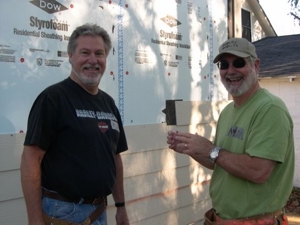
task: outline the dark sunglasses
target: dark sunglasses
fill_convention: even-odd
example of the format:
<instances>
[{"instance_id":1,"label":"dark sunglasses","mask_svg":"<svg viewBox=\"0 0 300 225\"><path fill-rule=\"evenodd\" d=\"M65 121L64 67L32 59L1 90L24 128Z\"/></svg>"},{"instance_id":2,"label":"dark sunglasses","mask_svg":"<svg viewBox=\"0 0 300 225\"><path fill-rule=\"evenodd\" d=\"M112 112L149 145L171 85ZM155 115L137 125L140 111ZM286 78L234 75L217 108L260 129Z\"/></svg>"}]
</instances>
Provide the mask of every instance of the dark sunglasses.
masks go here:
<instances>
[{"instance_id":1,"label":"dark sunglasses","mask_svg":"<svg viewBox=\"0 0 300 225\"><path fill-rule=\"evenodd\" d=\"M217 64L218 68L222 70L224 70L228 69L230 64L231 64L236 68L243 68L246 64L246 63L245 59L241 58L239 58L235 60L231 63L228 62L224 60L219 61Z\"/></svg>"}]
</instances>

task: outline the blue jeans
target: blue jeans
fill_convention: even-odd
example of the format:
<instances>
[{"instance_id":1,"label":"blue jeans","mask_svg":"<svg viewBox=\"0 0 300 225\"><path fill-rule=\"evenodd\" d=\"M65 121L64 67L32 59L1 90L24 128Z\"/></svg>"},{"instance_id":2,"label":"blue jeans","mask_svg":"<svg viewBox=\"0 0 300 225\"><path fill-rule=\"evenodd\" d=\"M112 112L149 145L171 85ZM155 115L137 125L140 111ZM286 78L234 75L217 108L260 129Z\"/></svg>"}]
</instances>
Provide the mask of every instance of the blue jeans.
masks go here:
<instances>
[{"instance_id":1,"label":"blue jeans","mask_svg":"<svg viewBox=\"0 0 300 225\"><path fill-rule=\"evenodd\" d=\"M71 222L75 222L79 223L84 221L99 205L83 204L79 203L67 202L54 199L50 198L44 196L42 200L42 208L44 213L52 217L59 219L65 220ZM106 211L104 211L101 215L92 225L107 225L107 220Z\"/></svg>"}]
</instances>

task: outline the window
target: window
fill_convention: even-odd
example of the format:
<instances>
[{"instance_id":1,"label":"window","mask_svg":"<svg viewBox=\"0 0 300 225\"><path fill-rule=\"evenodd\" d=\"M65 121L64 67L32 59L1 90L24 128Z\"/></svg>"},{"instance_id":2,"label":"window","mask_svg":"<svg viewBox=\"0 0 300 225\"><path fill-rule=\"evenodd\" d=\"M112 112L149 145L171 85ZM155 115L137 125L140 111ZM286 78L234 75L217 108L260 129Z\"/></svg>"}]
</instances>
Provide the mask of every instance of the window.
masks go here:
<instances>
[{"instance_id":1,"label":"window","mask_svg":"<svg viewBox=\"0 0 300 225\"><path fill-rule=\"evenodd\" d=\"M250 12L243 9L242 10L242 37L246 39L251 42L252 41L251 38L251 27Z\"/></svg>"}]
</instances>

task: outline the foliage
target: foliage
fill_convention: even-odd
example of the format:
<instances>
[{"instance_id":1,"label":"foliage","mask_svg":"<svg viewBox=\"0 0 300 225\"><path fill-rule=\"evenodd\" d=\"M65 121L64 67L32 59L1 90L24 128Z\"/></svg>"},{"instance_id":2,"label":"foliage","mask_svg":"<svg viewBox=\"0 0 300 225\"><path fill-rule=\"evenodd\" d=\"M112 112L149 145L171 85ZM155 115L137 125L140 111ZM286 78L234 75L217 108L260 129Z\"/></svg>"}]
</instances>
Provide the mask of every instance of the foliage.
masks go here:
<instances>
[{"instance_id":1,"label":"foliage","mask_svg":"<svg viewBox=\"0 0 300 225\"><path fill-rule=\"evenodd\" d=\"M291 5L292 6L297 7L299 2L299 0L289 0L289 2Z\"/></svg>"},{"instance_id":2,"label":"foliage","mask_svg":"<svg viewBox=\"0 0 300 225\"><path fill-rule=\"evenodd\" d=\"M291 9L290 15L294 18L294 20L298 22L298 23L300 27L300 5L299 0L288 0L288 3L290 3Z\"/></svg>"}]
</instances>

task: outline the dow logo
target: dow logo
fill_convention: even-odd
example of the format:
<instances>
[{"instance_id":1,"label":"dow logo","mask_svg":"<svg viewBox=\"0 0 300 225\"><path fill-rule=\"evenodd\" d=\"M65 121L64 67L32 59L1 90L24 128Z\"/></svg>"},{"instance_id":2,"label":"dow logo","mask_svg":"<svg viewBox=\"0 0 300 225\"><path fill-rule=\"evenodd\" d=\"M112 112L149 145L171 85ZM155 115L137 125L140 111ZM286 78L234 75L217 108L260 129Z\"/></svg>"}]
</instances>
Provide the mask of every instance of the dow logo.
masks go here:
<instances>
[{"instance_id":1,"label":"dow logo","mask_svg":"<svg viewBox=\"0 0 300 225\"><path fill-rule=\"evenodd\" d=\"M40 66L43 64L43 59L41 58L37 58L36 61L37 65Z\"/></svg>"},{"instance_id":2,"label":"dow logo","mask_svg":"<svg viewBox=\"0 0 300 225\"><path fill-rule=\"evenodd\" d=\"M181 22L180 22L175 18L169 15L168 15L165 17L161 18L161 20L169 26L172 27L177 26L181 24Z\"/></svg>"},{"instance_id":3,"label":"dow logo","mask_svg":"<svg viewBox=\"0 0 300 225\"><path fill-rule=\"evenodd\" d=\"M62 11L69 9L68 8L58 2L54 0L32 0L31 3L50 14Z\"/></svg>"}]
</instances>

